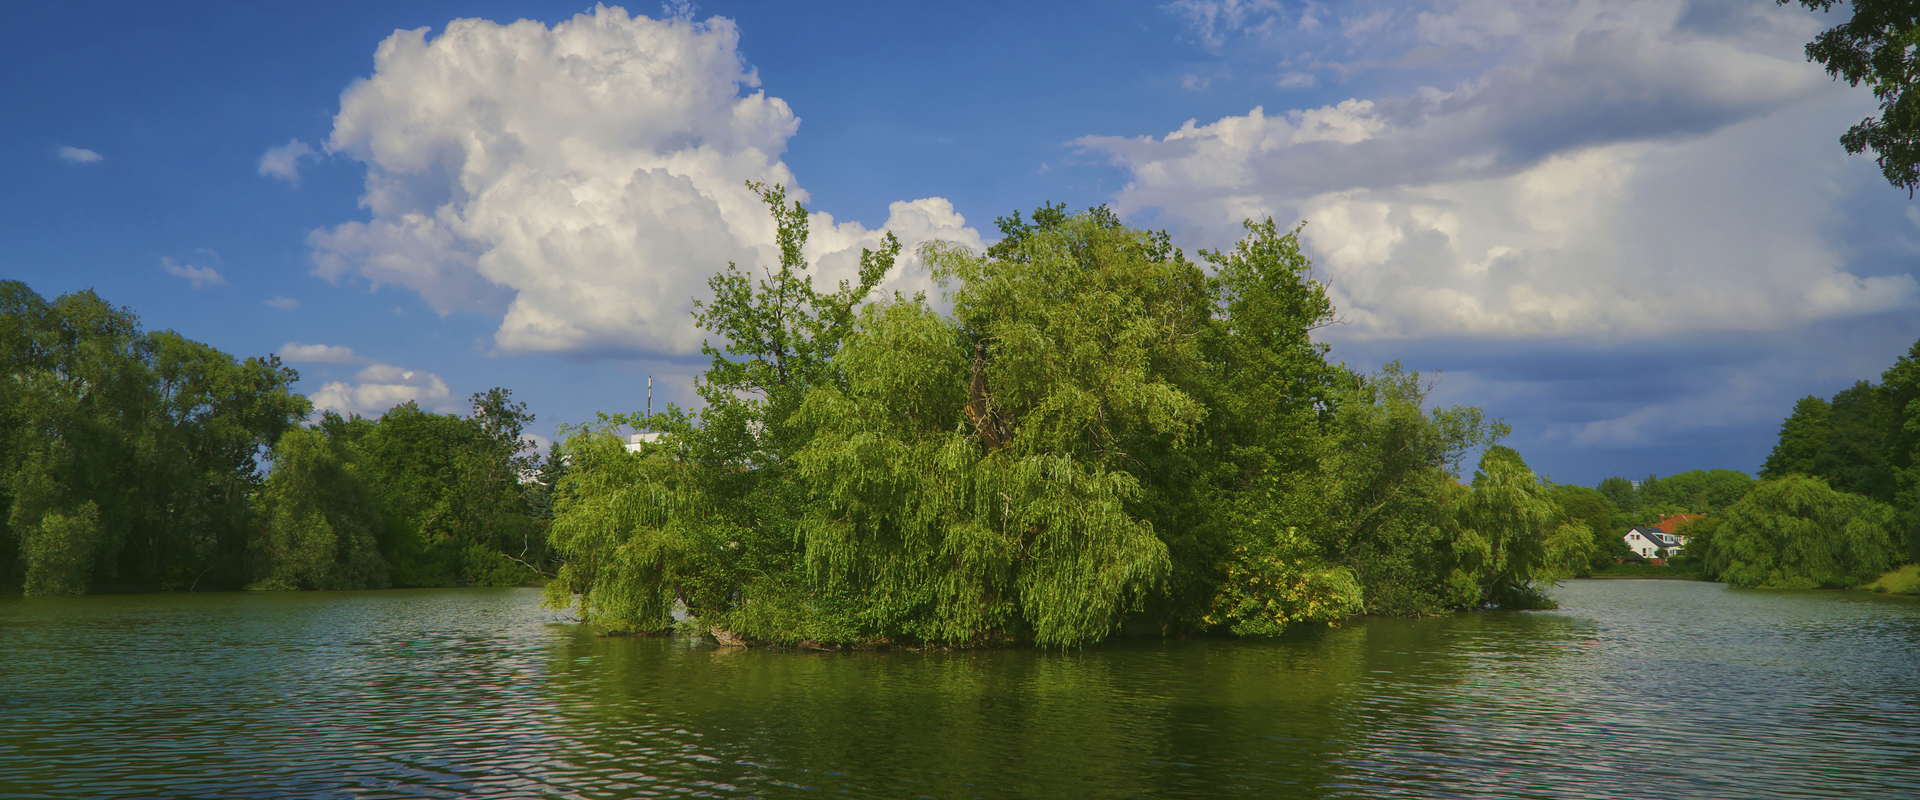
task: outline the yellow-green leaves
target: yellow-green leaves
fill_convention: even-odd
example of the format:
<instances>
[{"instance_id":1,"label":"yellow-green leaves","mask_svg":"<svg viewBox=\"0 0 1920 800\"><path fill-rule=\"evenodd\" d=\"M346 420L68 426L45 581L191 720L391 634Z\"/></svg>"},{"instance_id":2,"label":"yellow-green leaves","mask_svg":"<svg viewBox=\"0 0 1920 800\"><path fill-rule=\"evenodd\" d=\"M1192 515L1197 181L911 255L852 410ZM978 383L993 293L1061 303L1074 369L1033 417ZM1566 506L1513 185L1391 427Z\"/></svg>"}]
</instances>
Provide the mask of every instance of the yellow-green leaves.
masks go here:
<instances>
[{"instance_id":1,"label":"yellow-green leaves","mask_svg":"<svg viewBox=\"0 0 1920 800\"><path fill-rule=\"evenodd\" d=\"M1781 588L1846 588L1866 583L1893 566L1902 554L1892 531L1896 515L1889 506L1861 496L1835 491L1819 478L1796 475L1762 482L1728 510L1712 536L1712 560L1721 566L1719 577L1734 586Z\"/></svg>"},{"instance_id":2,"label":"yellow-green leaves","mask_svg":"<svg viewBox=\"0 0 1920 800\"><path fill-rule=\"evenodd\" d=\"M1526 477L1505 476L1475 504L1473 490L1453 489L1448 470L1466 449L1496 439L1501 427L1470 408L1424 410L1418 375L1393 367L1367 379L1330 364L1310 333L1333 315L1293 232L1258 222L1234 251L1205 254L1215 275L1186 260L1164 235L1129 229L1102 208L1074 216L1054 207L1002 222L1008 237L984 254L937 242L920 251L953 303L948 317L915 296L860 305L866 281L830 297L810 293L798 260L806 216L771 190L766 195L782 232L783 264L759 281L732 267L715 279L716 298L699 319L731 342L702 383L711 404L699 418L673 417L674 446L629 455L607 431L583 431L567 440L573 467L551 538L569 556L554 598L599 624L633 630L665 628L677 601L706 628L718 627L749 640L794 643L886 640L959 646L1008 641L1067 647L1109 636L1129 614L1145 615L1165 630L1215 629L1269 635L1294 624L1330 622L1357 611L1423 612L1485 603L1496 586L1527 586L1544 576L1562 527Z\"/></svg>"},{"instance_id":3,"label":"yellow-green leaves","mask_svg":"<svg viewBox=\"0 0 1920 800\"><path fill-rule=\"evenodd\" d=\"M621 439L605 429L579 429L566 439L565 451L572 467L559 494L548 542L568 557L548 591L548 604L560 607L575 606L581 619L616 631L653 631L668 627L680 572L686 567L695 550L687 527L701 520L696 498L689 498L682 475L684 464L660 449L630 454Z\"/></svg>"}]
</instances>

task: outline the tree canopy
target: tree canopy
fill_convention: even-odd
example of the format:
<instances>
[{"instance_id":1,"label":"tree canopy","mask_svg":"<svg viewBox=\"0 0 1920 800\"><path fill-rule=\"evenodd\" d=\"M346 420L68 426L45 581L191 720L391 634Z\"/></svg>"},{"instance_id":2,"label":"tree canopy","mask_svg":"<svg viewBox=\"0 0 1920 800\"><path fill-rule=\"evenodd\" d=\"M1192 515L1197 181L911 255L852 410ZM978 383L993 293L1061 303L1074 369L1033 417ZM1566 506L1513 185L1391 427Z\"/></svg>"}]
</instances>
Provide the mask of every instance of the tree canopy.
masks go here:
<instances>
[{"instance_id":1,"label":"tree canopy","mask_svg":"<svg viewBox=\"0 0 1920 800\"><path fill-rule=\"evenodd\" d=\"M501 388L475 396L472 417L427 414L408 403L375 420L324 415L308 429L311 404L291 389L298 374L271 356L242 360L169 331L141 332L137 316L84 290L49 302L18 281L0 281L0 381L0 590L72 594L103 586L182 590L201 588L327 588L532 582L545 562L546 485L521 479L537 472L520 439L530 415Z\"/></svg>"},{"instance_id":2,"label":"tree canopy","mask_svg":"<svg viewBox=\"0 0 1920 800\"><path fill-rule=\"evenodd\" d=\"M565 559L549 599L606 628L649 632L682 622L720 638L823 645L895 640L960 646L1019 640L1054 646L1088 643L1125 626L1164 632L1219 629L1259 635L1366 610L1394 613L1541 603L1540 587L1586 561L1593 541L1518 457L1483 459L1484 486L1457 484L1460 459L1506 432L1474 407L1427 409L1421 376L1394 365L1368 376L1330 362L1311 334L1335 313L1292 231L1255 221L1235 248L1189 260L1164 234L1129 228L1102 207L1073 215L1054 205L999 220L1005 238L984 252L936 242L919 251L952 307L942 314L924 296L870 296L899 251L894 241L863 255L859 278L824 296L812 289L801 254L808 216L776 187L758 186L780 229L781 263L756 280L733 264L717 275L695 318L715 336L698 415L675 408L647 419L609 414L565 439L569 471L556 495L552 543ZM633 454L614 433L639 425L668 433Z\"/></svg>"},{"instance_id":3,"label":"tree canopy","mask_svg":"<svg viewBox=\"0 0 1920 800\"><path fill-rule=\"evenodd\" d=\"M1719 577L1734 586L1782 588L1849 588L1867 583L1900 561L1900 550L1892 533L1893 509L1871 499L1834 490L1818 478L1796 475L1763 483L1746 498L1729 509L1713 537L1715 571Z\"/></svg>"},{"instance_id":4,"label":"tree canopy","mask_svg":"<svg viewBox=\"0 0 1920 800\"><path fill-rule=\"evenodd\" d=\"M1737 585L1799 587L1861 586L1902 561L1920 560L1920 509L1916 509L1916 447L1920 445L1920 341L1881 375L1881 383L1858 381L1829 400L1807 396L1796 403L1762 472L1764 480L1720 519L1702 528L1701 551L1707 573Z\"/></svg>"}]
</instances>

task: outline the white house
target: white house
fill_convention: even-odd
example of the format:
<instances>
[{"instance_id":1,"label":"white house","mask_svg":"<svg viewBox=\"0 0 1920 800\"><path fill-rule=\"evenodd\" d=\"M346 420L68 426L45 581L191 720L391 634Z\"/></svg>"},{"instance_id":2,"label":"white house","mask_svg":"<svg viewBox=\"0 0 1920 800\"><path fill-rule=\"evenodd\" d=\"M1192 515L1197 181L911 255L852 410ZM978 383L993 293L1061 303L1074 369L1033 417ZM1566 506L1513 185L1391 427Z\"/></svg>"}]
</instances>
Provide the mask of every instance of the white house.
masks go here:
<instances>
[{"instance_id":1,"label":"white house","mask_svg":"<svg viewBox=\"0 0 1920 800\"><path fill-rule=\"evenodd\" d=\"M644 444L658 442L667 434L660 432L646 432L629 434L625 448L630 452L639 452Z\"/></svg>"},{"instance_id":2,"label":"white house","mask_svg":"<svg viewBox=\"0 0 1920 800\"><path fill-rule=\"evenodd\" d=\"M1630 529L1623 538L1631 549L1644 558L1650 559L1676 556L1681 554L1685 545L1685 539L1650 526L1639 526Z\"/></svg>"}]
</instances>

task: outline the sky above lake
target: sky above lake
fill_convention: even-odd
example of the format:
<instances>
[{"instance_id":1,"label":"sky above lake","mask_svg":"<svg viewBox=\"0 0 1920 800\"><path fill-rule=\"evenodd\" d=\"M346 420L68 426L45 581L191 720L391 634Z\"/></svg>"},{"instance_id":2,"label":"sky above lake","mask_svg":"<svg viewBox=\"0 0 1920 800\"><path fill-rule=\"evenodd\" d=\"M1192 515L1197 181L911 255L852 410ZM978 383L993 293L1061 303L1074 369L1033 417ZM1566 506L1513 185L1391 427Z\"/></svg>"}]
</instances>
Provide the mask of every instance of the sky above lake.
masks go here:
<instances>
[{"instance_id":1,"label":"sky above lake","mask_svg":"<svg viewBox=\"0 0 1920 800\"><path fill-rule=\"evenodd\" d=\"M143 319L242 356L279 353L318 406L373 416L401 401L464 414L469 394L502 385L529 404L542 438L604 412L640 411L652 375L656 404L692 402L702 336L689 313L716 269L774 263L773 226L745 181L785 183L815 212L808 254L828 281L848 276L883 233L983 247L999 237L993 219L1046 202L1111 207L1130 223L1168 231L1184 250L1231 245L1248 217L1295 223L1342 316L1320 334L1337 359L1367 371L1393 358L1433 379L1436 403L1480 405L1514 427L1509 443L1559 483L1715 468L1757 470L1795 399L1875 378L1920 337L1920 206L1884 182L1870 158L1844 154L1837 136L1877 109L1868 90L1834 82L1801 53L1811 36L1845 18L1755 0L1340 3L1237 1L956 4L737 2L582 8L577 2L384 2L311 4L106 2L12 7L0 44L0 272L50 297L90 288ZM909 255L882 290L938 292Z\"/></svg>"}]
</instances>

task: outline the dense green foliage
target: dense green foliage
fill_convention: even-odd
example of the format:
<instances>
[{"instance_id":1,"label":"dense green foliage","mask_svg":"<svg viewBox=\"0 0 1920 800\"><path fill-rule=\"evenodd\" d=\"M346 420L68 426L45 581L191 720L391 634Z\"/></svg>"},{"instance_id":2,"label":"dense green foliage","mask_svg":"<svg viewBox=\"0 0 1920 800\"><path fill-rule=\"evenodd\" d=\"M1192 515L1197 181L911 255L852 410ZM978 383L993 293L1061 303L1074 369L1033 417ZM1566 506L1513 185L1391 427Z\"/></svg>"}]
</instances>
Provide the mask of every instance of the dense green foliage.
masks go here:
<instances>
[{"instance_id":1,"label":"dense green foliage","mask_svg":"<svg viewBox=\"0 0 1920 800\"><path fill-rule=\"evenodd\" d=\"M1762 471L1763 481L1720 518L1693 528L1706 575L1744 586L1807 587L1859 586L1920 554L1920 512L1916 512L1916 448L1920 448L1920 341L1874 382L1860 381L1827 400L1812 396L1799 400L1781 427L1779 438Z\"/></svg>"},{"instance_id":2,"label":"dense green foliage","mask_svg":"<svg viewBox=\"0 0 1920 800\"><path fill-rule=\"evenodd\" d=\"M362 476L350 448L311 430L288 430L272 451L272 467L260 492L261 534L254 544L257 586L272 589L325 589L378 587L388 585L387 567L375 540L382 523L373 493Z\"/></svg>"},{"instance_id":3,"label":"dense green foliage","mask_svg":"<svg viewBox=\"0 0 1920 800\"><path fill-rule=\"evenodd\" d=\"M1890 531L1893 513L1890 507L1861 496L1835 491L1819 479L1796 475L1762 483L1749 496L1733 506L1711 536L1712 548L1707 564L1712 573L1731 585L1777 588L1844 588L1866 584L1899 562L1899 549Z\"/></svg>"},{"instance_id":4,"label":"dense green foliage","mask_svg":"<svg viewBox=\"0 0 1920 800\"><path fill-rule=\"evenodd\" d=\"M1617 524L1622 528L1637 524L1646 524L1674 514L1691 513L1705 514L1724 510L1740 500L1756 483L1752 476L1735 470L1713 469L1677 473L1663 477L1651 475L1635 483L1621 476L1604 479L1596 489L1617 513L1625 515L1624 524Z\"/></svg>"},{"instance_id":5,"label":"dense green foliage","mask_svg":"<svg viewBox=\"0 0 1920 800\"><path fill-rule=\"evenodd\" d=\"M1616 521L1618 515L1613 505L1602 492L1596 489L1572 485L1553 485L1551 498L1561 509L1566 519L1586 526L1592 539L1589 549L1589 560L1584 569L1577 569L1576 574L1584 575L1611 565L1628 550Z\"/></svg>"},{"instance_id":6,"label":"dense green foliage","mask_svg":"<svg viewBox=\"0 0 1920 800\"><path fill-rule=\"evenodd\" d=\"M1828 435L1831 428L1831 404L1823 398L1808 396L1798 401L1788 418L1783 422L1776 445L1760 470L1761 478L1772 478L1795 474L1816 474L1815 463L1827 446Z\"/></svg>"},{"instance_id":7,"label":"dense green foliage","mask_svg":"<svg viewBox=\"0 0 1920 800\"><path fill-rule=\"evenodd\" d=\"M1881 104L1880 117L1870 117L1853 126L1839 139L1849 154L1872 151L1890 184L1911 191L1920 186L1920 92L1915 91L1920 79L1920 53L1914 46L1920 39L1920 5L1909 0L1852 0L1853 12L1849 20L1819 34L1804 49L1809 60L1821 63L1830 75L1853 86L1867 84ZM1800 6L1829 13L1840 0L1798 0ZM1775 0L1783 6L1795 0Z\"/></svg>"},{"instance_id":8,"label":"dense green foliage","mask_svg":"<svg viewBox=\"0 0 1920 800\"><path fill-rule=\"evenodd\" d=\"M897 243L864 255L858 281L820 295L805 276L806 211L776 188L759 187L780 228L781 264L756 280L732 264L712 280L715 298L696 313L701 326L727 339L699 387L708 406L697 416L674 409L645 420L613 415L573 432L564 445L571 469L557 493L552 545L566 557L549 599L611 630L664 630L676 614L719 637L791 643L891 640L963 645L1013 640L1063 646L1100 639L1122 626L1164 632L1215 629L1260 634L1362 611L1408 613L1541 602L1538 588L1588 561L1594 536L1516 456L1482 458L1480 486L1455 482L1460 458L1506 430L1471 407L1426 410L1420 377L1395 365L1369 376L1329 363L1310 333L1334 314L1292 232L1262 221L1230 252L1201 252L1204 268L1170 246L1166 235L1127 228L1103 208L1071 216L1057 205L999 220L1005 238L984 253L937 242L920 251L952 304L943 314L921 296L868 297L897 256ZM632 454L613 431L630 424L669 434Z\"/></svg>"},{"instance_id":9,"label":"dense green foliage","mask_svg":"<svg viewBox=\"0 0 1920 800\"><path fill-rule=\"evenodd\" d=\"M240 360L168 331L142 333L132 312L108 305L89 290L46 301L20 282L0 281L0 353L6 385L0 396L0 565L0 586L45 593L83 591L97 583L188 588L201 581L229 585L246 581L245 564L257 519L249 500L260 485L259 456L310 411L306 399L288 391L296 375L273 358Z\"/></svg>"},{"instance_id":10,"label":"dense green foliage","mask_svg":"<svg viewBox=\"0 0 1920 800\"><path fill-rule=\"evenodd\" d=\"M521 432L531 417L501 389L477 396L472 418L427 414L408 403L377 421L328 415L312 429L300 427L312 406L290 389L298 375L271 356L241 360L168 331L142 333L132 312L108 304L88 290L47 301L19 282L0 282L0 349L6 384L0 395L0 590L42 594L83 592L99 586L186 590L200 588L328 588L530 582L546 556L544 540L550 483L521 483L536 465L521 454Z\"/></svg>"},{"instance_id":11,"label":"dense green foliage","mask_svg":"<svg viewBox=\"0 0 1920 800\"><path fill-rule=\"evenodd\" d=\"M394 407L377 420L343 419L329 412L317 427L345 446L362 462L361 472L376 488L387 521L380 548L390 563L395 584L406 586L510 585L534 581L533 568L546 562L544 516L549 484L523 479L544 474L537 459L526 454L522 435L532 416L504 390L498 388L473 396L471 417L426 413L410 402Z\"/></svg>"},{"instance_id":12,"label":"dense green foliage","mask_svg":"<svg viewBox=\"0 0 1920 800\"><path fill-rule=\"evenodd\" d=\"M1916 470L1916 456L1920 456L1920 395L1920 341L1881 375L1880 384L1861 380L1828 400L1815 397L1802 398L1782 425L1780 437L1761 474L1767 479L1799 474L1820 478L1835 491L1859 495L1895 508L1894 530L1908 549L1908 557L1920 561L1920 513L1916 512L1916 485L1920 480L1920 470Z\"/></svg>"}]
</instances>

